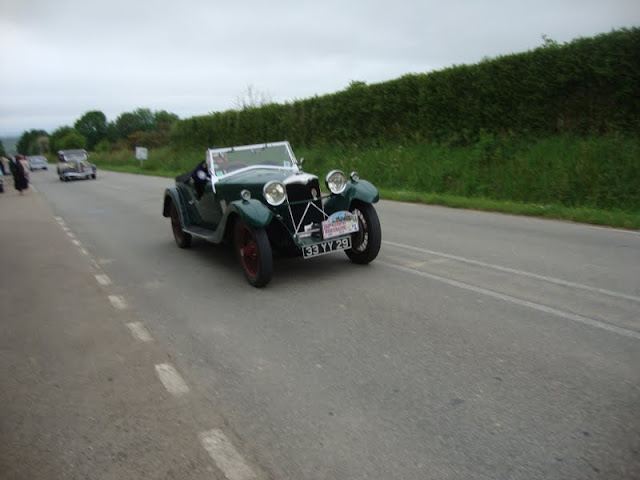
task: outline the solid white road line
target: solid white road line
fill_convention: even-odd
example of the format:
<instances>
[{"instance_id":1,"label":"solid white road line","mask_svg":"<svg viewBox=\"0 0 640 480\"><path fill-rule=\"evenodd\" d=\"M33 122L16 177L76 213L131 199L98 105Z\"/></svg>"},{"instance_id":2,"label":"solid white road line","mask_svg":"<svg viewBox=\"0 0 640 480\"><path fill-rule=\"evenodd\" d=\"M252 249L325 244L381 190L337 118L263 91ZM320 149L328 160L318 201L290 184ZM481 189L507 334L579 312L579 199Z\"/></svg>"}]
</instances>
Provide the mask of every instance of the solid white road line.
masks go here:
<instances>
[{"instance_id":1,"label":"solid white road line","mask_svg":"<svg viewBox=\"0 0 640 480\"><path fill-rule=\"evenodd\" d=\"M618 334L636 340L640 340L640 333L605 323L575 314L555 309L547 306L524 300L465 283L399 265L391 264L386 262L378 261L382 265L405 272L441 282L456 287L464 289L529 308L564 318L572 321Z\"/></svg>"},{"instance_id":2,"label":"solid white road line","mask_svg":"<svg viewBox=\"0 0 640 480\"><path fill-rule=\"evenodd\" d=\"M134 337L138 340L144 342L152 342L152 337L148 331L141 322L134 322L126 324L131 332Z\"/></svg>"},{"instance_id":3,"label":"solid white road line","mask_svg":"<svg viewBox=\"0 0 640 480\"><path fill-rule=\"evenodd\" d=\"M113 306L117 309L122 310L127 308L127 305L123 297L115 295L109 295L108 297Z\"/></svg>"},{"instance_id":4,"label":"solid white road line","mask_svg":"<svg viewBox=\"0 0 640 480\"><path fill-rule=\"evenodd\" d=\"M224 474L228 480L252 480L258 478L222 431L217 429L208 431L204 432L199 435L202 445L209 454L216 465Z\"/></svg>"},{"instance_id":5,"label":"solid white road line","mask_svg":"<svg viewBox=\"0 0 640 480\"><path fill-rule=\"evenodd\" d=\"M453 255L389 241L385 241L382 243L396 247L445 258L456 261L470 264L531 278L572 288L579 289L623 299L640 302L640 297L584 285L555 278L540 275L524 271L487 263Z\"/></svg>"},{"instance_id":6,"label":"solid white road line","mask_svg":"<svg viewBox=\"0 0 640 480\"><path fill-rule=\"evenodd\" d=\"M176 371L174 367L169 364L159 364L155 366L156 372L160 380L168 392L176 396L180 396L189 392L189 388L178 372Z\"/></svg>"}]
</instances>

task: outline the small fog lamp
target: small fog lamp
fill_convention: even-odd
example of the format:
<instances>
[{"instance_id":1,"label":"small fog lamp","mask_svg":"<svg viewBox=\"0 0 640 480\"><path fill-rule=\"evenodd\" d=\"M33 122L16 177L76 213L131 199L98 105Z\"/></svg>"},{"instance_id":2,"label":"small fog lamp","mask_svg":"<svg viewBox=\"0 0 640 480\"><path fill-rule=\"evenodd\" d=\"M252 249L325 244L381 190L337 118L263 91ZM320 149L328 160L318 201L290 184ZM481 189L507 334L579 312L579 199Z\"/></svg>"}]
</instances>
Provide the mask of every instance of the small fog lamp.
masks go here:
<instances>
[{"instance_id":1,"label":"small fog lamp","mask_svg":"<svg viewBox=\"0 0 640 480\"><path fill-rule=\"evenodd\" d=\"M251 198L251 194L249 190L243 189L240 193L241 198L244 200L248 200Z\"/></svg>"}]
</instances>

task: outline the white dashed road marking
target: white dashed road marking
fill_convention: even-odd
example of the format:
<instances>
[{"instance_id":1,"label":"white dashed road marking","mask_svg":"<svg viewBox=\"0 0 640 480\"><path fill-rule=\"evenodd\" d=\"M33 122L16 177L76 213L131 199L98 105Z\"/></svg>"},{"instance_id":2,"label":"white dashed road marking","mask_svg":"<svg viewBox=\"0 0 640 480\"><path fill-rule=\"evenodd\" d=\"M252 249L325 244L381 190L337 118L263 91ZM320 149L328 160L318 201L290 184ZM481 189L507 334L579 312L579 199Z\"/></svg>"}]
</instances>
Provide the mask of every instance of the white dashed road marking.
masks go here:
<instances>
[{"instance_id":1,"label":"white dashed road marking","mask_svg":"<svg viewBox=\"0 0 640 480\"><path fill-rule=\"evenodd\" d=\"M113 306L117 309L122 310L127 308L127 305L125 301L121 296L113 295L109 295L109 299Z\"/></svg>"},{"instance_id":2,"label":"white dashed road marking","mask_svg":"<svg viewBox=\"0 0 640 480\"><path fill-rule=\"evenodd\" d=\"M222 471L228 480L252 480L257 479L257 477L222 431L217 429L214 429L200 434L200 441L205 449L209 454L218 468Z\"/></svg>"},{"instance_id":3,"label":"white dashed road marking","mask_svg":"<svg viewBox=\"0 0 640 480\"><path fill-rule=\"evenodd\" d=\"M103 286L107 286L111 284L111 281L107 275L103 274L97 274L99 275L95 275L95 277L99 284Z\"/></svg>"},{"instance_id":4,"label":"white dashed road marking","mask_svg":"<svg viewBox=\"0 0 640 480\"><path fill-rule=\"evenodd\" d=\"M176 396L180 396L189 392L189 388L175 368L169 364L159 364L155 366L158 377L168 392Z\"/></svg>"},{"instance_id":5,"label":"white dashed road marking","mask_svg":"<svg viewBox=\"0 0 640 480\"><path fill-rule=\"evenodd\" d=\"M201 443L216 465L223 473L228 480L256 480L257 476L244 460L233 445L221 430L214 429L201 433L199 436ZM155 368L158 378L168 392L177 397L187 394L190 390L187 384L173 366L169 364L156 364ZM126 325L135 339L145 343L153 341L150 333L141 322L131 322ZM80 243L61 217L54 217L57 222L65 232L75 246L79 247L82 253L88 256L89 252L82 247ZM107 296L113 307L119 310L127 309L127 304L123 297L116 295ZM102 286L108 286L112 285L111 279L105 274L95 274L96 281ZM98 262L92 259L93 268L100 269Z\"/></svg>"},{"instance_id":6,"label":"white dashed road marking","mask_svg":"<svg viewBox=\"0 0 640 480\"><path fill-rule=\"evenodd\" d=\"M143 342L151 342L152 338L150 334L143 324L139 322L133 322L127 324L127 326L135 338Z\"/></svg>"}]
</instances>

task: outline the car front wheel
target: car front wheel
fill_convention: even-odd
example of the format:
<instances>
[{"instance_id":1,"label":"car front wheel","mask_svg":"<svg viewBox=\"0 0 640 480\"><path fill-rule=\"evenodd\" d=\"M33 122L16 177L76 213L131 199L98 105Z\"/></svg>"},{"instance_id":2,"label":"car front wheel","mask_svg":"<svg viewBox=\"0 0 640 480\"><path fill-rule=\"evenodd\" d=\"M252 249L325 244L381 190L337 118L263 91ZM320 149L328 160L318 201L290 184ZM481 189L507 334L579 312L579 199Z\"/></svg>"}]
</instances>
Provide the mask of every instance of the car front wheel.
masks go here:
<instances>
[{"instance_id":1,"label":"car front wheel","mask_svg":"<svg viewBox=\"0 0 640 480\"><path fill-rule=\"evenodd\" d=\"M352 234L352 248L345 251L346 254L352 262L359 264L365 264L369 263L375 259L379 252L381 244L381 229L379 219L376 211L372 204L358 202L354 202L349 210L357 216L359 225L359 231Z\"/></svg>"},{"instance_id":2,"label":"car front wheel","mask_svg":"<svg viewBox=\"0 0 640 480\"><path fill-rule=\"evenodd\" d=\"M273 271L273 256L271 247L268 237L264 228L254 227L245 224L242 220L238 220L235 224L234 231L234 241L236 252L246 278L251 285L255 287L262 287L269 283L271 279Z\"/></svg>"},{"instance_id":3,"label":"car front wheel","mask_svg":"<svg viewBox=\"0 0 640 480\"><path fill-rule=\"evenodd\" d=\"M192 237L190 234L183 231L178 212L177 208L173 200L171 203L170 214L172 229L175 241L177 245L181 248L187 248L191 246Z\"/></svg>"}]
</instances>

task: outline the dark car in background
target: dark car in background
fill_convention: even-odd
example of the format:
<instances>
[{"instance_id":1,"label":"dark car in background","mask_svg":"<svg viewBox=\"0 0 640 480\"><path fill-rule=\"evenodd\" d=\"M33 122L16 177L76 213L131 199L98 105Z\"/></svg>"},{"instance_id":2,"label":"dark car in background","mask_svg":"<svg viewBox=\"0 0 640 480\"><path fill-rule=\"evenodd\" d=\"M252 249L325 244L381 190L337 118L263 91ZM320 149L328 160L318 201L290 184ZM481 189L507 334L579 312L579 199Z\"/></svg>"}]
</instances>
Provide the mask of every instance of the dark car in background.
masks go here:
<instances>
[{"instance_id":1,"label":"dark car in background","mask_svg":"<svg viewBox=\"0 0 640 480\"><path fill-rule=\"evenodd\" d=\"M48 170L48 161L44 156L40 155L32 155L27 157L27 159L30 171L41 170Z\"/></svg>"},{"instance_id":2,"label":"dark car in background","mask_svg":"<svg viewBox=\"0 0 640 480\"><path fill-rule=\"evenodd\" d=\"M73 149L71 150L64 150L58 151L58 156L59 162L57 168L57 173L61 181L66 181L76 179L96 179L97 175L97 169L95 164L89 162L88 158L89 156L85 150L81 149Z\"/></svg>"},{"instance_id":3,"label":"dark car in background","mask_svg":"<svg viewBox=\"0 0 640 480\"><path fill-rule=\"evenodd\" d=\"M228 242L234 245L237 257L248 282L255 287L262 287L271 280L273 269L273 252L308 258L343 250L351 261L358 264L367 264L375 259L381 247L381 231L379 219L372 203L379 201L379 193L373 185L352 172L348 178L341 170L332 170L325 176L326 194L322 193L318 176L302 171L287 141L272 143L208 149L204 160L193 171L177 177L174 185L165 190L162 215L170 218L175 241L180 248L190 247L193 236L214 243Z\"/></svg>"}]
</instances>

